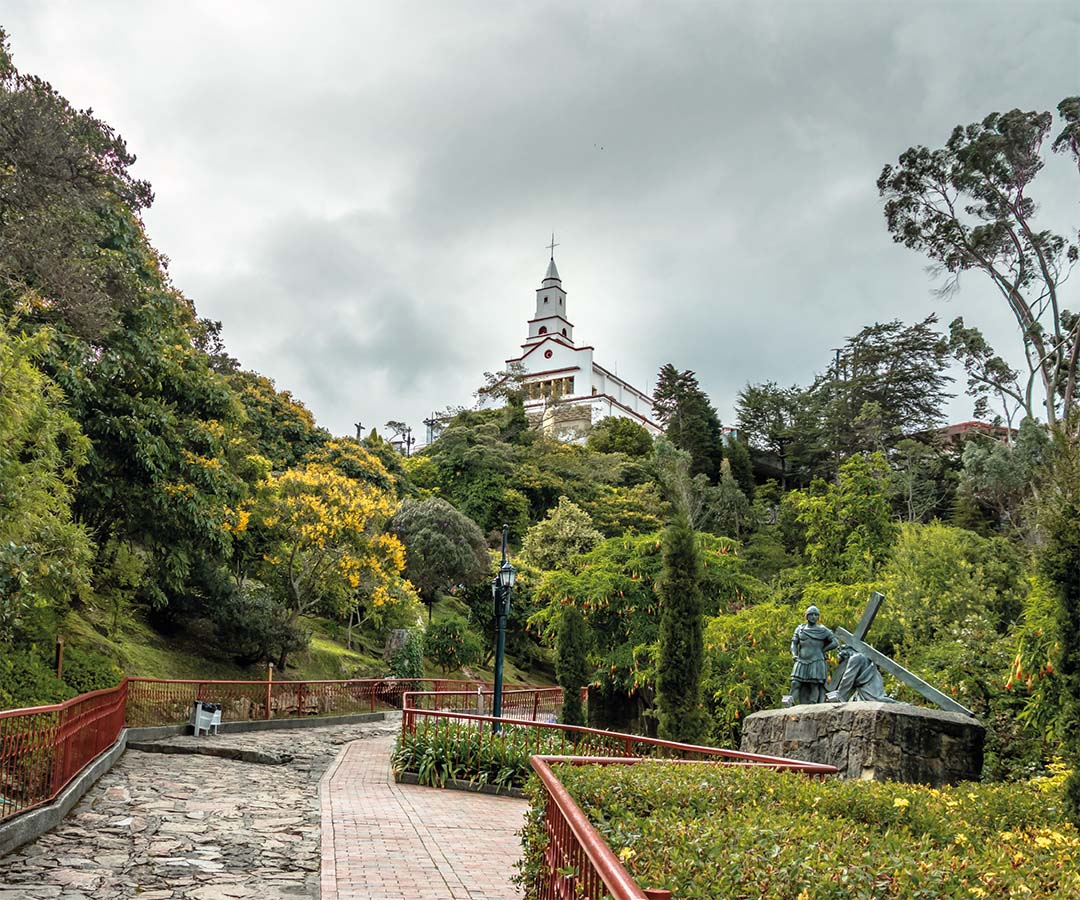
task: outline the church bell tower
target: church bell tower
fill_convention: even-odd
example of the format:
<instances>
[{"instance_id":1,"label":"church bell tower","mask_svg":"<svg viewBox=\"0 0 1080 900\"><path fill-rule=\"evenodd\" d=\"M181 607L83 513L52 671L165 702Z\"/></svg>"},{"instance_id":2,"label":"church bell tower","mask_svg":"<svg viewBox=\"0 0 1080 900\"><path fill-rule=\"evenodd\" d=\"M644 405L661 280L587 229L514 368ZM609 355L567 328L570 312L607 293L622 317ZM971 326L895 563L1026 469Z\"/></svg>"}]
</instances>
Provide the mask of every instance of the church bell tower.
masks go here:
<instances>
[{"instance_id":1,"label":"church bell tower","mask_svg":"<svg viewBox=\"0 0 1080 900\"><path fill-rule=\"evenodd\" d=\"M573 346L573 326L566 317L566 294L553 255L554 247L558 245L552 239L550 261L540 287L536 289L536 308L534 318L529 321L526 346L540 342L549 336L554 336L569 346Z\"/></svg>"}]
</instances>

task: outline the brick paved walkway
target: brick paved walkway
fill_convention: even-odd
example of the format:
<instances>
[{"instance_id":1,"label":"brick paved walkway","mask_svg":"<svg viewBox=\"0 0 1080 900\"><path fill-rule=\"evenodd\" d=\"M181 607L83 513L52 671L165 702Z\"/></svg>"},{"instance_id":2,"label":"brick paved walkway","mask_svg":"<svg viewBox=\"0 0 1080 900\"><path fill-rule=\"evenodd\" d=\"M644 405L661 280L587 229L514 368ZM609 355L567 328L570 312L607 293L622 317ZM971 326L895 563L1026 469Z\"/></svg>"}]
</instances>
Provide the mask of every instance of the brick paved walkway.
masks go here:
<instances>
[{"instance_id":1,"label":"brick paved walkway","mask_svg":"<svg viewBox=\"0 0 1080 900\"><path fill-rule=\"evenodd\" d=\"M518 834L527 804L517 799L395 784L390 769L391 737L349 743L323 777L320 787L322 814L322 860L321 879L323 900L508 900L521 896L510 880L521 851Z\"/></svg>"}]
</instances>

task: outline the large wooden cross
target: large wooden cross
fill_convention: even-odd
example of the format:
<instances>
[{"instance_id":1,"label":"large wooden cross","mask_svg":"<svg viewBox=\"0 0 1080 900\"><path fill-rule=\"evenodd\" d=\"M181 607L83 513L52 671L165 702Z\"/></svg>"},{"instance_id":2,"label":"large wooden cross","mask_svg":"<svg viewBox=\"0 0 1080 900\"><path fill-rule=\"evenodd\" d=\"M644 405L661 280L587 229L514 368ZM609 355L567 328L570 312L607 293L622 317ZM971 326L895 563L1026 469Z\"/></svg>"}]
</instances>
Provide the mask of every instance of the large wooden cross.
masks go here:
<instances>
[{"instance_id":1,"label":"large wooden cross","mask_svg":"<svg viewBox=\"0 0 1080 900\"><path fill-rule=\"evenodd\" d=\"M861 653L873 661L880 670L887 672L934 704L947 711L960 713L975 718L974 713L947 695L933 687L868 644L864 640L884 599L884 595L879 592L873 592L854 633L838 627L834 629L835 636L844 644ZM843 673L844 665L842 662L834 672L827 689L829 692L835 690Z\"/></svg>"}]
</instances>

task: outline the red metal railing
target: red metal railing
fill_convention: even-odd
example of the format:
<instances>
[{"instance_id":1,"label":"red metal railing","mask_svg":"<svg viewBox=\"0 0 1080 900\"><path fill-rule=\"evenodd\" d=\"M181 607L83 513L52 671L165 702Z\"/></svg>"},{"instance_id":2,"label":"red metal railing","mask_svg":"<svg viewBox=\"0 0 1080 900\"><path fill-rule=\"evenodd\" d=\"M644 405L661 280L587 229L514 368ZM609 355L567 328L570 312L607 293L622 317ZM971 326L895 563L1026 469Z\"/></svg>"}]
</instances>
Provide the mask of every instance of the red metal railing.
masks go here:
<instances>
[{"instance_id":1,"label":"red metal railing","mask_svg":"<svg viewBox=\"0 0 1080 900\"><path fill-rule=\"evenodd\" d=\"M346 715L370 711L402 708L404 693L417 690L444 691L475 691L481 682L432 679L372 679L300 681L173 680L130 678L127 723L132 726L177 724L187 722L193 703L197 700L221 704L223 721L239 721L317 716Z\"/></svg>"},{"instance_id":2,"label":"red metal railing","mask_svg":"<svg viewBox=\"0 0 1080 900\"><path fill-rule=\"evenodd\" d=\"M116 741L123 727L128 685L126 680L115 688L88 693L59 704L0 712L0 820L53 800L81 770Z\"/></svg>"},{"instance_id":3,"label":"red metal railing","mask_svg":"<svg viewBox=\"0 0 1080 900\"><path fill-rule=\"evenodd\" d=\"M60 704L0 712L0 821L52 800L86 766L115 743L124 727L182 724L188 720L195 700L221 703L224 721L335 715L400 708L405 694L418 688L461 693L490 688L490 684L476 681L441 679L361 679L345 681L268 681L176 680L125 678L117 687L85 694Z\"/></svg>"},{"instance_id":4,"label":"red metal railing","mask_svg":"<svg viewBox=\"0 0 1080 900\"><path fill-rule=\"evenodd\" d=\"M563 691L558 687L543 688L521 688L504 690L502 694L502 710L504 717L534 721L556 722L562 709ZM409 691L404 694L402 708L425 709L491 715L494 693L490 688L478 687L471 691Z\"/></svg>"}]
</instances>

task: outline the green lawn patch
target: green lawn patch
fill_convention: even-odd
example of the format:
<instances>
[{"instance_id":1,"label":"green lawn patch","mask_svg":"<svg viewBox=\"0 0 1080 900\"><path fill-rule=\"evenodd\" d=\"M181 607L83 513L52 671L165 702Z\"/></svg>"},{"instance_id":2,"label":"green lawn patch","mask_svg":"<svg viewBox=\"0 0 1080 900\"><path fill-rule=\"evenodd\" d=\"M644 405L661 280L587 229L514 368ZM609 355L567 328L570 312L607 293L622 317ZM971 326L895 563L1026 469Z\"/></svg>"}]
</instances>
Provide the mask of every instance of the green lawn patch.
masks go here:
<instances>
[{"instance_id":1,"label":"green lawn patch","mask_svg":"<svg viewBox=\"0 0 1080 900\"><path fill-rule=\"evenodd\" d=\"M799 775L760 769L647 762L629 766L558 766L556 772L573 797L640 885L670 890L680 900L854 900L935 900L955 898L1069 898L1080 897L1080 834L1062 820L1062 776L1014 784L970 784L941 790L895 783L816 781ZM541 865L545 838L542 823L544 793L536 778L529 783L532 806L523 836L525 884Z\"/></svg>"}]
</instances>

